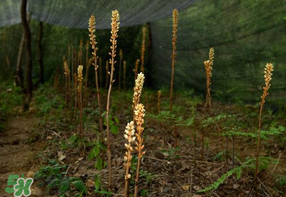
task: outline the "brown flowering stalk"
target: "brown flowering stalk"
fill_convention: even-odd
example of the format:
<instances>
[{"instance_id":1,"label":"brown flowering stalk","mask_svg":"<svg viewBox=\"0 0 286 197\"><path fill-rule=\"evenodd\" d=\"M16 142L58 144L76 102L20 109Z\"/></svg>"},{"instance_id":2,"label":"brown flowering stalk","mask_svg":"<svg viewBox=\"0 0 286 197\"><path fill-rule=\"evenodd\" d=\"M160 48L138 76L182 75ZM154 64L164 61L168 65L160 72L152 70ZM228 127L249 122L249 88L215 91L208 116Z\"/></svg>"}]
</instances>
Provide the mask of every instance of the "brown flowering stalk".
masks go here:
<instances>
[{"instance_id":1,"label":"brown flowering stalk","mask_svg":"<svg viewBox=\"0 0 286 197\"><path fill-rule=\"evenodd\" d=\"M123 77L124 87L124 91L126 91L126 61L123 61Z\"/></svg>"},{"instance_id":2,"label":"brown flowering stalk","mask_svg":"<svg viewBox=\"0 0 286 197\"><path fill-rule=\"evenodd\" d=\"M85 48L86 50L86 57L85 64L86 62L85 77L85 82L84 93L84 97L83 106L86 106L87 102L87 94L88 78L88 72L90 64L88 53L89 49L89 41L87 41L86 44Z\"/></svg>"},{"instance_id":3,"label":"brown flowering stalk","mask_svg":"<svg viewBox=\"0 0 286 197\"><path fill-rule=\"evenodd\" d=\"M113 78L115 67L114 69L115 65L116 61L115 62L117 44L117 40L119 28L119 14L117 10L113 10L115 11L112 11L112 16L111 21L112 19L111 26L111 37L110 41L112 45L110 46L111 52L109 53L111 57L111 58L109 62L111 66L110 76L109 87L107 96L106 115L106 121L107 143L107 147L108 163L109 179L108 177L109 182L108 187L109 185L109 190L111 189L112 181L111 161L110 139L109 119L110 105L110 99L112 87L112 85L114 82Z\"/></svg>"},{"instance_id":4,"label":"brown flowering stalk","mask_svg":"<svg viewBox=\"0 0 286 197\"><path fill-rule=\"evenodd\" d=\"M82 97L82 93L83 77L83 67L84 66L80 65L78 67L78 74L77 78L78 82L78 86L77 89L79 97L79 103L78 101L80 113L80 132L79 132L82 139L83 135L83 121L82 123L83 117L83 112Z\"/></svg>"},{"instance_id":5,"label":"brown flowering stalk","mask_svg":"<svg viewBox=\"0 0 286 197\"><path fill-rule=\"evenodd\" d=\"M95 17L92 15L89 20L89 31L90 43L92 47L93 53L92 51L93 59L93 63L95 70L95 78L96 92L98 104L99 116L100 129L101 137L101 142L104 143L103 128L103 123L101 113L101 102L99 89L98 74L98 68L97 61L98 59L97 54L97 50L96 43L97 45L95 31L95 26L96 22L95 21Z\"/></svg>"},{"instance_id":6,"label":"brown flowering stalk","mask_svg":"<svg viewBox=\"0 0 286 197\"><path fill-rule=\"evenodd\" d=\"M135 150L136 150L138 154L137 153L138 158L137 165L135 181L134 197L137 197L138 193L138 188L140 171L141 159L142 157L145 153L145 151L143 151L144 148L142 134L144 130L143 124L144 124L145 109L143 104L138 104L135 106L134 115L135 113L136 131L136 140L137 138L136 145Z\"/></svg>"},{"instance_id":7,"label":"brown flowering stalk","mask_svg":"<svg viewBox=\"0 0 286 197\"><path fill-rule=\"evenodd\" d=\"M70 83L70 70L68 64L66 60L64 60L64 67L65 83L65 91L66 105L68 106L69 99Z\"/></svg>"},{"instance_id":8,"label":"brown flowering stalk","mask_svg":"<svg viewBox=\"0 0 286 197\"><path fill-rule=\"evenodd\" d=\"M78 65L82 65L83 63L82 64L83 54L83 41L84 40L80 39L79 47L78 56Z\"/></svg>"},{"instance_id":9,"label":"brown flowering stalk","mask_svg":"<svg viewBox=\"0 0 286 197\"><path fill-rule=\"evenodd\" d=\"M99 57L99 72L100 84L100 88L102 88L102 82L103 84L102 78L103 80L102 73L102 59L103 58Z\"/></svg>"},{"instance_id":10,"label":"brown flowering stalk","mask_svg":"<svg viewBox=\"0 0 286 197\"><path fill-rule=\"evenodd\" d=\"M78 78L77 73L74 73L73 80L74 78L74 85L73 89L74 93L74 103L75 101L74 105L75 103L74 107L75 121L75 130L77 131L78 115L78 84L77 86L78 82Z\"/></svg>"},{"instance_id":11,"label":"brown flowering stalk","mask_svg":"<svg viewBox=\"0 0 286 197\"><path fill-rule=\"evenodd\" d=\"M206 100L205 107L206 109L210 109L211 107L211 90L210 86L211 84L212 68L210 61L211 60L206 60L208 61L204 61L204 65L206 74L206 90L207 88L206 96Z\"/></svg>"},{"instance_id":12,"label":"brown flowering stalk","mask_svg":"<svg viewBox=\"0 0 286 197\"><path fill-rule=\"evenodd\" d=\"M105 85L105 89L109 88L108 87L109 75L109 64L107 60L106 62L105 68L106 72Z\"/></svg>"},{"instance_id":13,"label":"brown flowering stalk","mask_svg":"<svg viewBox=\"0 0 286 197\"><path fill-rule=\"evenodd\" d=\"M160 113L161 109L161 90L158 90L158 105L157 103L158 115Z\"/></svg>"},{"instance_id":14,"label":"brown flowering stalk","mask_svg":"<svg viewBox=\"0 0 286 197\"><path fill-rule=\"evenodd\" d=\"M140 61L138 58L135 63L135 67L133 71L134 71L134 79L136 80L138 73L138 69Z\"/></svg>"},{"instance_id":15,"label":"brown flowering stalk","mask_svg":"<svg viewBox=\"0 0 286 197\"><path fill-rule=\"evenodd\" d=\"M121 82L122 68L123 54L122 48L121 50L120 48L119 55L120 59L119 64L119 74L118 78L119 82L118 84L119 86L118 87L120 92L121 88Z\"/></svg>"},{"instance_id":16,"label":"brown flowering stalk","mask_svg":"<svg viewBox=\"0 0 286 197\"><path fill-rule=\"evenodd\" d=\"M205 61L204 64L206 75L206 88L207 90L206 95L206 99L205 108L210 110L211 108L211 87L210 89L211 82L212 72L214 60L214 48L210 48L209 55L209 60Z\"/></svg>"},{"instance_id":17,"label":"brown flowering stalk","mask_svg":"<svg viewBox=\"0 0 286 197\"><path fill-rule=\"evenodd\" d=\"M143 72L139 73L136 80L135 79L135 84L133 98L133 106L132 104L133 111L135 110L135 106L140 102L140 99L143 87L145 77L143 73L141 73Z\"/></svg>"},{"instance_id":18,"label":"brown flowering stalk","mask_svg":"<svg viewBox=\"0 0 286 197\"><path fill-rule=\"evenodd\" d=\"M126 127L124 137L129 142L125 144L125 146L127 150L125 153L124 160L125 161L124 165L126 169L125 180L125 185L124 196L127 197L128 197L129 191L129 179L131 178L130 169L131 165L132 155L131 156L133 149L132 144L135 140L134 133L135 135L134 122L132 121L129 123L128 123Z\"/></svg>"},{"instance_id":19,"label":"brown flowering stalk","mask_svg":"<svg viewBox=\"0 0 286 197\"><path fill-rule=\"evenodd\" d=\"M210 65L213 66L214 60L214 49L212 46L209 51L209 57Z\"/></svg>"},{"instance_id":20,"label":"brown flowering stalk","mask_svg":"<svg viewBox=\"0 0 286 197\"><path fill-rule=\"evenodd\" d=\"M173 92L174 74L175 65L176 51L177 36L178 20L178 11L179 10L175 9L173 11L173 31L172 44L172 48L173 48L171 57L172 61L171 66L172 71L171 75L170 90L170 111L172 111L173 101Z\"/></svg>"},{"instance_id":21,"label":"brown flowering stalk","mask_svg":"<svg viewBox=\"0 0 286 197\"><path fill-rule=\"evenodd\" d=\"M140 71L144 73L144 60L145 54L146 40L146 36L147 28L145 27L143 27L142 32L142 40L141 55L141 66Z\"/></svg>"},{"instance_id":22,"label":"brown flowering stalk","mask_svg":"<svg viewBox=\"0 0 286 197\"><path fill-rule=\"evenodd\" d=\"M258 196L257 187L257 181L259 166L259 158L261 139L261 133L262 115L263 108L267 95L269 94L268 92L271 86L270 82L272 78L272 73L274 69L273 64L269 63L267 63L264 70L264 75L265 85L263 88L263 93L261 97L260 107L258 124L257 141L256 160L256 165L254 177L255 184L256 196Z\"/></svg>"}]
</instances>

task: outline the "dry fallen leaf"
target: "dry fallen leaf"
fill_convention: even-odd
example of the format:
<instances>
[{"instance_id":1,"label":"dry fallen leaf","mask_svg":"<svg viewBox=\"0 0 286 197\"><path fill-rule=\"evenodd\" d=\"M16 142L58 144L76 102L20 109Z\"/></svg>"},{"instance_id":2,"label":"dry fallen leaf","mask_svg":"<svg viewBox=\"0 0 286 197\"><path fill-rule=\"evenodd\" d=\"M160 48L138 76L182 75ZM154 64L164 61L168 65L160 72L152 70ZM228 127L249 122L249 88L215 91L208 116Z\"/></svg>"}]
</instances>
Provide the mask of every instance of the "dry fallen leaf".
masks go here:
<instances>
[{"instance_id":1,"label":"dry fallen leaf","mask_svg":"<svg viewBox=\"0 0 286 197\"><path fill-rule=\"evenodd\" d=\"M194 186L194 188L196 191L201 190L201 187L199 186Z\"/></svg>"},{"instance_id":2,"label":"dry fallen leaf","mask_svg":"<svg viewBox=\"0 0 286 197\"><path fill-rule=\"evenodd\" d=\"M76 160L74 164L76 164L80 162L80 161L84 159L84 157L79 157L81 158L78 158L77 162Z\"/></svg>"},{"instance_id":3,"label":"dry fallen leaf","mask_svg":"<svg viewBox=\"0 0 286 197\"><path fill-rule=\"evenodd\" d=\"M238 184L234 184L233 187L233 189L238 189L240 185Z\"/></svg>"},{"instance_id":4,"label":"dry fallen leaf","mask_svg":"<svg viewBox=\"0 0 286 197\"><path fill-rule=\"evenodd\" d=\"M32 195L38 196L42 196L42 191L38 188L32 188L31 191Z\"/></svg>"},{"instance_id":5,"label":"dry fallen leaf","mask_svg":"<svg viewBox=\"0 0 286 197\"><path fill-rule=\"evenodd\" d=\"M182 172L186 171L190 169L190 165L188 163L184 162L182 162L182 166L180 170L180 172Z\"/></svg>"},{"instance_id":6,"label":"dry fallen leaf","mask_svg":"<svg viewBox=\"0 0 286 197\"><path fill-rule=\"evenodd\" d=\"M95 183L94 182L93 180L89 179L88 179L86 183L86 186L89 187L93 187Z\"/></svg>"},{"instance_id":7,"label":"dry fallen leaf","mask_svg":"<svg viewBox=\"0 0 286 197\"><path fill-rule=\"evenodd\" d=\"M51 136L47 136L46 139L48 140L52 140L54 138Z\"/></svg>"},{"instance_id":8,"label":"dry fallen leaf","mask_svg":"<svg viewBox=\"0 0 286 197\"><path fill-rule=\"evenodd\" d=\"M29 178L33 178L35 173L33 171L29 171L27 174L28 179Z\"/></svg>"},{"instance_id":9,"label":"dry fallen leaf","mask_svg":"<svg viewBox=\"0 0 286 197\"><path fill-rule=\"evenodd\" d=\"M65 156L62 151L59 151L58 154L58 160L61 161L66 158L66 154Z\"/></svg>"},{"instance_id":10,"label":"dry fallen leaf","mask_svg":"<svg viewBox=\"0 0 286 197\"><path fill-rule=\"evenodd\" d=\"M182 188L184 191L188 191L190 189L190 185L183 185Z\"/></svg>"}]
</instances>

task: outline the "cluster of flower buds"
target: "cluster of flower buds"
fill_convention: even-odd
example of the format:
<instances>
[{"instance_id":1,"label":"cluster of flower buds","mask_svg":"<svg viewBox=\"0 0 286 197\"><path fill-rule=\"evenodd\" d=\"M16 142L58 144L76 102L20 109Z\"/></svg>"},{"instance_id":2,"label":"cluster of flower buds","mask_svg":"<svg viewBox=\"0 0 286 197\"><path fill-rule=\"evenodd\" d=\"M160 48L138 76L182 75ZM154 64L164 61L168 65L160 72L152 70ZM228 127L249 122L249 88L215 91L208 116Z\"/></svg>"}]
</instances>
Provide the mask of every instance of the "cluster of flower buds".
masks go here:
<instances>
[{"instance_id":1,"label":"cluster of flower buds","mask_svg":"<svg viewBox=\"0 0 286 197\"><path fill-rule=\"evenodd\" d=\"M145 111L144 106L143 104L137 104L135 107L135 111L134 111L136 126L137 131L136 136L137 140L135 149L138 151L138 157L140 158L146 153L141 151L144 149L142 134L144 130L143 124L144 124Z\"/></svg>"},{"instance_id":2,"label":"cluster of flower buds","mask_svg":"<svg viewBox=\"0 0 286 197\"><path fill-rule=\"evenodd\" d=\"M110 48L112 52L108 53L111 55L110 64L112 64L112 59L115 58L116 54L117 42L117 40L116 40L118 36L119 26L120 22L119 21L119 14L117 10L113 10L115 11L112 11L111 26L111 37L110 41L112 44ZM115 60L114 63L116 62Z\"/></svg>"},{"instance_id":3,"label":"cluster of flower buds","mask_svg":"<svg viewBox=\"0 0 286 197\"><path fill-rule=\"evenodd\" d=\"M130 172L129 174L129 168L130 170L132 156L131 154L133 150L132 145L132 144L135 140L136 139L134 135L135 135L134 122L132 121L129 123L128 123L126 127L124 136L128 143L125 143L125 146L127 150L125 153L124 159L125 163L126 173L125 179L129 179L131 176Z\"/></svg>"},{"instance_id":4,"label":"cluster of flower buds","mask_svg":"<svg viewBox=\"0 0 286 197\"><path fill-rule=\"evenodd\" d=\"M214 48L212 48L214 47L210 48L209 55L210 66L212 67L214 62Z\"/></svg>"},{"instance_id":5,"label":"cluster of flower buds","mask_svg":"<svg viewBox=\"0 0 286 197\"><path fill-rule=\"evenodd\" d=\"M67 62L65 59L64 64L64 75L69 76L70 74L70 70Z\"/></svg>"},{"instance_id":6,"label":"cluster of flower buds","mask_svg":"<svg viewBox=\"0 0 286 197\"><path fill-rule=\"evenodd\" d=\"M84 66L80 65L78 67L78 78L77 76L78 80L78 92L81 92L83 81L83 67Z\"/></svg>"},{"instance_id":7,"label":"cluster of flower buds","mask_svg":"<svg viewBox=\"0 0 286 197\"><path fill-rule=\"evenodd\" d=\"M273 64L269 63L267 63L265 67L264 72L265 87L263 87L263 95L261 96L262 100L263 105L264 104L266 96L269 94L268 91L269 90L271 85L270 82L272 78L272 74L273 74L272 72L274 71L274 67Z\"/></svg>"},{"instance_id":8,"label":"cluster of flower buds","mask_svg":"<svg viewBox=\"0 0 286 197\"><path fill-rule=\"evenodd\" d=\"M145 77L143 73L141 72L140 72L137 77L135 83L134 91L133 100L133 105L134 107L139 103L141 95L144 82Z\"/></svg>"}]
</instances>

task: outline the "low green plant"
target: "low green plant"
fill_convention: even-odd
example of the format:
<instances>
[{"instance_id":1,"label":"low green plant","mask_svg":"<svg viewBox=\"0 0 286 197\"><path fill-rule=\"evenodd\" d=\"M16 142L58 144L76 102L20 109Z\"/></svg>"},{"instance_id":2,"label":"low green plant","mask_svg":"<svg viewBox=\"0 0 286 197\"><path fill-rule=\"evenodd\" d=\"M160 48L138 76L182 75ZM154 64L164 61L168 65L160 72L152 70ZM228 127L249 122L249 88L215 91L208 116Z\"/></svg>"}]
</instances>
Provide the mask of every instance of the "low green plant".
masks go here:
<instances>
[{"instance_id":1,"label":"low green plant","mask_svg":"<svg viewBox=\"0 0 286 197\"><path fill-rule=\"evenodd\" d=\"M95 194L105 195L108 196L112 196L113 193L109 191L102 186L101 179L98 175L95 175L95 191L94 189Z\"/></svg>"},{"instance_id":2,"label":"low green plant","mask_svg":"<svg viewBox=\"0 0 286 197\"><path fill-rule=\"evenodd\" d=\"M88 158L91 160L95 158L96 160L95 168L99 170L101 170L106 164L106 162L105 164L101 157L101 153L105 151L106 151L106 147L99 141L99 139L98 137L95 143L94 142L94 146L91 150L88 155Z\"/></svg>"},{"instance_id":3,"label":"low green plant","mask_svg":"<svg viewBox=\"0 0 286 197\"><path fill-rule=\"evenodd\" d=\"M109 119L108 117L109 122L110 132L113 134L117 134L119 131L119 126L118 128L119 122L119 121L118 117L114 115L113 117L110 113L109 115ZM107 123L106 118L104 118L104 124L106 127ZM105 111L102 115L102 117L105 117L106 116L106 112Z\"/></svg>"},{"instance_id":4,"label":"low green plant","mask_svg":"<svg viewBox=\"0 0 286 197\"><path fill-rule=\"evenodd\" d=\"M213 183L210 185L201 190L198 191L198 193L208 192L209 191L218 189L222 183L223 184L226 180L226 179L233 175L236 175L236 179L238 180L240 179L243 172L243 170L250 170L254 171L255 169L255 163L256 159L254 158L250 158L252 159L248 159L243 163L241 165L234 168L230 170L224 174ZM270 164L275 164L277 161L274 159L270 157L259 157L260 163L259 168L260 170L264 170L267 169Z\"/></svg>"},{"instance_id":5,"label":"low green plant","mask_svg":"<svg viewBox=\"0 0 286 197\"><path fill-rule=\"evenodd\" d=\"M12 84L9 84L5 83L0 85L0 131L6 129L5 120L9 117L7 116L12 115L15 110L13 109L17 106L19 106L22 104L22 100L21 89L17 87L13 87Z\"/></svg>"},{"instance_id":6,"label":"low green plant","mask_svg":"<svg viewBox=\"0 0 286 197\"><path fill-rule=\"evenodd\" d=\"M175 159L180 158L180 155L176 154L180 149L179 147L170 147L166 150L161 150L162 153L166 155L168 159Z\"/></svg>"},{"instance_id":7,"label":"low green plant","mask_svg":"<svg viewBox=\"0 0 286 197\"><path fill-rule=\"evenodd\" d=\"M55 89L51 87L50 87L46 84L41 86L35 95L35 100L36 106L39 111L38 110L39 115L48 115L53 109L62 111L64 109L65 105L65 101L63 97L57 93ZM62 113L57 113L60 114Z\"/></svg>"},{"instance_id":8,"label":"low green plant","mask_svg":"<svg viewBox=\"0 0 286 197\"><path fill-rule=\"evenodd\" d=\"M66 175L67 165L58 164L55 160L49 160L49 165L41 167L39 171L35 174L34 178L37 183L37 187L45 187L45 191L47 194L54 193L58 193L59 196L64 196L66 192L70 190L71 185L72 185L76 188L78 192L74 195L77 196L82 196L83 194L87 194L87 190L83 182L80 178L72 177L67 177Z\"/></svg>"},{"instance_id":9,"label":"low green plant","mask_svg":"<svg viewBox=\"0 0 286 197\"><path fill-rule=\"evenodd\" d=\"M140 178L141 178L146 181L147 184L151 184L154 179L157 178L157 175L155 175L149 172L144 170L140 170Z\"/></svg>"}]
</instances>

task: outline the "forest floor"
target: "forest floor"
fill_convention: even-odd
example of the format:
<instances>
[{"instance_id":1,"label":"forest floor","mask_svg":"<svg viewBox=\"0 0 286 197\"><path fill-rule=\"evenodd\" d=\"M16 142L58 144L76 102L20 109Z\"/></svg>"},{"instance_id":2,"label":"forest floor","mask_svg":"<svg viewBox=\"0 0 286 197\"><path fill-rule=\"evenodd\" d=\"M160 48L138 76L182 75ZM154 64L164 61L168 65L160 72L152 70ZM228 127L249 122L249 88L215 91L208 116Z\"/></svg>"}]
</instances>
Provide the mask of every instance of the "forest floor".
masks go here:
<instances>
[{"instance_id":1,"label":"forest floor","mask_svg":"<svg viewBox=\"0 0 286 197\"><path fill-rule=\"evenodd\" d=\"M143 158L140 174L139 193L141 197L203 197L207 196L222 197L254 196L253 173L255 161L256 137L253 131L257 130L257 118L258 110L257 106L245 104L241 105L213 102L211 113L206 113L203 103L203 99L197 97L192 93L176 94L172 113L168 112L169 107L168 96L163 96L161 102L161 112L158 114L157 92L145 90L142 99L146 109L145 127L143 136L146 154ZM84 111L84 139L79 138L79 124L78 117L72 108L74 104L65 106L64 96L56 90L46 86L35 93L35 112L13 116L8 119L6 131L1 133L0 143L1 147L1 189L6 188L8 176L13 173L18 174L33 172L36 187L41 189L41 196L123 196L125 169L123 165L126 141L124 137L124 131L126 124L132 120L132 90L124 93L115 90L112 94L111 115L112 124L111 146L113 181L111 193L107 190L108 178L106 147L100 142L99 115L94 90L90 90ZM286 149L285 114L265 109L263 120L263 140L261 146L260 168L258 190L261 197L284 197L286 192ZM135 155L132 160L131 171L130 192L134 191L134 179L136 160ZM103 107L106 96L102 89L102 95ZM168 95L166 91L161 95ZM207 191L201 192L205 187Z\"/></svg>"},{"instance_id":2,"label":"forest floor","mask_svg":"<svg viewBox=\"0 0 286 197\"><path fill-rule=\"evenodd\" d=\"M40 169L38 154L43 151L45 146L44 142L40 141L30 142L32 138L34 129L37 127L39 119L36 115L35 111L31 110L31 112L27 113L20 113L16 114L8 119L6 123L6 129L0 132L0 177L1 193L1 197L9 197L13 195L4 192L6 187L12 187L7 185L9 175L16 175L20 176L22 175L29 177L33 176L33 172L35 172ZM38 192L35 190L31 190L35 193Z\"/></svg>"}]
</instances>

